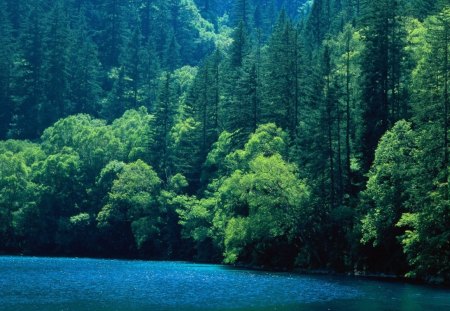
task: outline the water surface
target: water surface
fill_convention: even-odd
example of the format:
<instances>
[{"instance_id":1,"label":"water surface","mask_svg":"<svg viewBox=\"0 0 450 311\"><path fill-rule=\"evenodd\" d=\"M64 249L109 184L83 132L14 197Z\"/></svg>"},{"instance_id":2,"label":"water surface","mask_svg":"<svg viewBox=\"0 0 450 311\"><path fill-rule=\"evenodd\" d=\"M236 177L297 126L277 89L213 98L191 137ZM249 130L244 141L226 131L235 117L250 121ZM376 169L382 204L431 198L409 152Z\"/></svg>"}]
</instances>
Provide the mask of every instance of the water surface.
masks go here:
<instances>
[{"instance_id":1,"label":"water surface","mask_svg":"<svg viewBox=\"0 0 450 311\"><path fill-rule=\"evenodd\" d=\"M154 262L107 260L52 258L0 257L0 310L9 311L91 311L202 310L254 310L279 310L283 311L300 310L406 310L410 311L429 310L450 310L450 290L400 283L384 282L353 278L325 276L309 276L240 270L216 265L208 265L174 262Z\"/></svg>"}]
</instances>

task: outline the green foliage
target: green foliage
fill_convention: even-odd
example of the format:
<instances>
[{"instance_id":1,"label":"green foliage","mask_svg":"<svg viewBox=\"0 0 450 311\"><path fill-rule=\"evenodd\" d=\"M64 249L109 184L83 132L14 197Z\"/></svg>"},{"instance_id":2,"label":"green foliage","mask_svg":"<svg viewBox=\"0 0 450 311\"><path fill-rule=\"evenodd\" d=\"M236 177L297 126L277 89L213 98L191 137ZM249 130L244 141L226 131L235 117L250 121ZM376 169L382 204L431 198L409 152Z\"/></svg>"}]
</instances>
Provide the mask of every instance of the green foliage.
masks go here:
<instances>
[{"instance_id":1,"label":"green foliage","mask_svg":"<svg viewBox=\"0 0 450 311\"><path fill-rule=\"evenodd\" d=\"M0 138L32 139L0 141L0 252L46 255L100 256L187 259L269 266L383 272L444 281L450 280L449 263L449 63L450 13L447 0L375 0L371 1L307 0L232 0L66 1L0 1Z\"/></svg>"},{"instance_id":2,"label":"green foliage","mask_svg":"<svg viewBox=\"0 0 450 311\"><path fill-rule=\"evenodd\" d=\"M132 232L137 248L142 248L146 243L151 242L154 238L158 236L161 219L161 211L158 206L157 199L160 184L160 180L151 167L140 160L126 165L125 165L114 181L108 196L106 204L98 214L97 219L99 227L114 231L125 226Z\"/></svg>"},{"instance_id":3,"label":"green foliage","mask_svg":"<svg viewBox=\"0 0 450 311\"><path fill-rule=\"evenodd\" d=\"M260 127L249 139L243 150L238 150L227 155L224 161L229 168L230 175L223 176L216 190L210 198L200 200L187 198L182 199L182 208L178 209L184 234L198 242L213 241L216 247L224 250L224 262L232 263L238 260L250 260L256 264L276 265L285 259L277 257L270 259L269 254L277 249L276 240L290 245L300 234L298 230L307 222L308 209L306 203L309 197L309 191L306 185L296 175L297 167L284 161L281 154L284 153L287 135L273 124L268 124ZM217 145L208 158L211 164L220 154L221 145ZM230 136L224 133L218 141L225 140ZM254 252L251 247L256 247Z\"/></svg>"},{"instance_id":4,"label":"green foliage","mask_svg":"<svg viewBox=\"0 0 450 311\"><path fill-rule=\"evenodd\" d=\"M375 161L369 173L369 179L367 185L367 189L362 193L364 209L367 213L362 220L362 243L373 243L374 246L385 243L389 243L389 240L395 232L395 226L404 213L409 210L407 204L409 197L408 191L411 187L410 183L412 174L411 169L414 165L414 155L416 147L415 136L417 135L412 130L410 124L404 121L399 121L394 127L383 136L377 149L375 155Z\"/></svg>"},{"instance_id":5,"label":"green foliage","mask_svg":"<svg viewBox=\"0 0 450 311\"><path fill-rule=\"evenodd\" d=\"M27 228L27 223L19 220L22 214L26 211L35 209L39 205L42 187L33 180L33 165L38 162L43 160L45 156L39 146L34 144L23 141L14 141L10 140L0 143L0 219L0 247L11 249L17 248L17 237L18 233L23 233Z\"/></svg>"},{"instance_id":6,"label":"green foliage","mask_svg":"<svg viewBox=\"0 0 450 311\"><path fill-rule=\"evenodd\" d=\"M250 168L247 174L237 171L228 178L219 189L219 205L224 209L228 219L224 234L224 240L225 262L232 263L245 256L250 252L252 262L262 264L277 265L277 260L289 260L289 258L279 258L273 253L278 247L277 243L285 242L292 244L302 233L301 229L304 228L309 216L309 212L306 204L309 197L307 186L295 175L295 168L283 161L280 155L275 155L270 157L259 156L249 163Z\"/></svg>"}]
</instances>

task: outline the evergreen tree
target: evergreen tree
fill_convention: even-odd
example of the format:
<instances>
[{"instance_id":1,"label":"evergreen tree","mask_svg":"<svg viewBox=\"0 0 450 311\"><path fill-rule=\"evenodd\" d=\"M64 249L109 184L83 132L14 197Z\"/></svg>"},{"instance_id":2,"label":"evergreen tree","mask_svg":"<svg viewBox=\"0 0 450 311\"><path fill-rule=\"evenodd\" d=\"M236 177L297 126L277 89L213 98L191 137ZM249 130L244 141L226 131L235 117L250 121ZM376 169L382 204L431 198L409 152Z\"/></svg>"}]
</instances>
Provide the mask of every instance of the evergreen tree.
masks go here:
<instances>
[{"instance_id":1,"label":"evergreen tree","mask_svg":"<svg viewBox=\"0 0 450 311\"><path fill-rule=\"evenodd\" d=\"M380 138L393 122L404 116L407 109L401 97L401 86L402 72L401 63L403 52L403 28L400 18L401 2L390 0L378 0L365 4L363 17L365 22L364 36L365 40L365 47L361 60L362 75L363 79L362 84L363 118L361 141L362 164L364 172L368 170L373 160L374 152Z\"/></svg>"},{"instance_id":2,"label":"evergreen tree","mask_svg":"<svg viewBox=\"0 0 450 311\"><path fill-rule=\"evenodd\" d=\"M126 79L125 70L123 66L119 67L121 68L113 69L110 75L113 80L113 87L108 96L103 102L103 106L101 112L102 117L106 119L111 121L115 119L120 117L126 109L125 104L127 99L126 92Z\"/></svg>"},{"instance_id":3,"label":"evergreen tree","mask_svg":"<svg viewBox=\"0 0 450 311\"><path fill-rule=\"evenodd\" d=\"M9 133L9 137L20 138L35 138L40 134L39 130L42 117L39 113L39 109L45 103L44 90L44 27L43 14L40 2L36 1L33 5L25 23L23 32L20 38L20 60L16 65L14 69L16 72L13 87L14 113L12 122Z\"/></svg>"},{"instance_id":4,"label":"evergreen tree","mask_svg":"<svg viewBox=\"0 0 450 311\"><path fill-rule=\"evenodd\" d=\"M156 128L155 129L155 143L153 151L156 171L165 183L172 175L170 161L169 147L170 141L170 132L173 125L176 112L175 102L174 101L173 78L170 72L164 72L161 78L158 93L158 97L154 111Z\"/></svg>"},{"instance_id":5,"label":"evergreen tree","mask_svg":"<svg viewBox=\"0 0 450 311\"><path fill-rule=\"evenodd\" d=\"M180 53L180 48L181 48L177 41L175 34L171 33L173 34L170 34L166 43L164 53L164 65L167 70L172 71L173 71L178 68L181 62Z\"/></svg>"},{"instance_id":6,"label":"evergreen tree","mask_svg":"<svg viewBox=\"0 0 450 311\"><path fill-rule=\"evenodd\" d=\"M128 100L126 104L126 109L133 109L138 107L141 103L143 98L142 93L143 79L144 69L143 71L145 53L141 45L142 41L140 28L137 26L133 31L132 35L128 43L127 49L125 55L126 58L124 62L128 85L127 90Z\"/></svg>"},{"instance_id":7,"label":"evergreen tree","mask_svg":"<svg viewBox=\"0 0 450 311\"><path fill-rule=\"evenodd\" d=\"M249 52L249 44L245 26L243 22L240 22L232 35L233 42L229 51L228 61L224 67L224 94L225 99L222 104L222 112L224 127L227 131L232 132L239 130L247 126L247 120L243 120L240 100L236 91L237 87L237 82L241 76L244 63L244 61ZM247 137L245 135L238 135L239 137L236 142L238 145L244 142Z\"/></svg>"},{"instance_id":8,"label":"evergreen tree","mask_svg":"<svg viewBox=\"0 0 450 311\"><path fill-rule=\"evenodd\" d=\"M69 112L68 103L69 72L68 71L70 35L67 20L68 18L63 7L63 3L58 1L49 16L48 26L44 48L46 52L44 65L45 85L45 101L40 107L39 113L41 117L41 131L42 131Z\"/></svg>"},{"instance_id":9,"label":"evergreen tree","mask_svg":"<svg viewBox=\"0 0 450 311\"><path fill-rule=\"evenodd\" d=\"M13 112L13 105L11 95L11 83L13 75L13 71L14 59L16 51L12 35L12 29L6 9L6 1L0 1L0 101L1 105L0 110L0 139L5 139L11 120Z\"/></svg>"},{"instance_id":10,"label":"evergreen tree","mask_svg":"<svg viewBox=\"0 0 450 311\"><path fill-rule=\"evenodd\" d=\"M161 62L158 56L153 42L149 41L145 46L144 50L142 51L142 55L144 58L142 65L143 71L142 70L143 94L144 99L143 104L151 111L152 111L157 98L158 80L160 73Z\"/></svg>"},{"instance_id":11,"label":"evergreen tree","mask_svg":"<svg viewBox=\"0 0 450 311\"><path fill-rule=\"evenodd\" d=\"M252 12L252 4L250 0L235 0L234 7L234 14L233 14L235 22L237 25L241 23L246 27L250 27L251 23L250 18L250 12Z\"/></svg>"},{"instance_id":12,"label":"evergreen tree","mask_svg":"<svg viewBox=\"0 0 450 311\"><path fill-rule=\"evenodd\" d=\"M265 122L274 122L286 130L292 135L294 135L298 124L299 106L299 58L299 50L297 32L283 11L280 15L278 22L268 44L267 51L267 56L264 67L265 75L264 81L265 87L264 101L262 117Z\"/></svg>"},{"instance_id":13,"label":"evergreen tree","mask_svg":"<svg viewBox=\"0 0 450 311\"><path fill-rule=\"evenodd\" d=\"M96 116L100 114L100 98L102 90L100 83L101 64L98 58L97 48L88 29L88 25L84 14L84 9L82 9L79 14L78 18L71 37L75 43L70 45L69 72L69 97L71 104L71 113L85 113Z\"/></svg>"},{"instance_id":14,"label":"evergreen tree","mask_svg":"<svg viewBox=\"0 0 450 311\"><path fill-rule=\"evenodd\" d=\"M97 43L99 46L100 58L105 68L116 67L121 64L121 57L125 44L125 40L128 30L124 21L126 6L122 1L116 0L99 0L97 11L102 14L101 19L101 31L97 39Z\"/></svg>"},{"instance_id":15,"label":"evergreen tree","mask_svg":"<svg viewBox=\"0 0 450 311\"><path fill-rule=\"evenodd\" d=\"M229 54L230 54L230 65L232 70L237 69L241 67L245 56L248 52L249 47L248 46L249 42L248 41L247 31L244 22L240 21L237 27L234 31L232 35L233 42L231 46Z\"/></svg>"}]
</instances>

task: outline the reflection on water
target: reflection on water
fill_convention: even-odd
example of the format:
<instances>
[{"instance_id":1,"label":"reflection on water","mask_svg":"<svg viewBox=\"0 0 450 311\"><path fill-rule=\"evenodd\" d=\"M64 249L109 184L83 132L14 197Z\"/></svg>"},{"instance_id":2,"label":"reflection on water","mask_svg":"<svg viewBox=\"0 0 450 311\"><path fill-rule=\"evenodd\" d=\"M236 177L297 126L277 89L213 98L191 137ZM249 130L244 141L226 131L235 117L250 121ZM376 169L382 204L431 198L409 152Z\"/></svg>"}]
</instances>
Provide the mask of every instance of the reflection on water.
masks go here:
<instances>
[{"instance_id":1,"label":"reflection on water","mask_svg":"<svg viewBox=\"0 0 450 311\"><path fill-rule=\"evenodd\" d=\"M450 310L450 291L415 285L374 281L351 278L323 276L305 276L277 273L271 273L229 269L221 266L171 262L156 262L74 259L0 257L0 310L37 311L90 310L94 311L195 310L312 310L406 310L410 311L423 310Z\"/></svg>"}]
</instances>

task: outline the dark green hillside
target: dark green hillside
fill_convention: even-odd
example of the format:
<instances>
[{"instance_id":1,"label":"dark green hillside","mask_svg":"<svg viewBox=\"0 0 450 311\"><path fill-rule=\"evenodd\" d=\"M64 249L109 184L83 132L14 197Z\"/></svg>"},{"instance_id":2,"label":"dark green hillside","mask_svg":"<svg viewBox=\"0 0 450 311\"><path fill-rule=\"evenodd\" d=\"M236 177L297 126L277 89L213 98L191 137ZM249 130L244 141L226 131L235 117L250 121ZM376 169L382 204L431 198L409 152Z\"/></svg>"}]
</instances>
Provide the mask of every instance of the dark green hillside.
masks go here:
<instances>
[{"instance_id":1,"label":"dark green hillside","mask_svg":"<svg viewBox=\"0 0 450 311\"><path fill-rule=\"evenodd\" d=\"M321 269L344 272L388 273L441 282L450 282L449 111L450 0L297 0L293 1L275 0L92 0L24 1L0 0L0 213L0 253L18 254L201 260L273 268Z\"/></svg>"}]
</instances>

